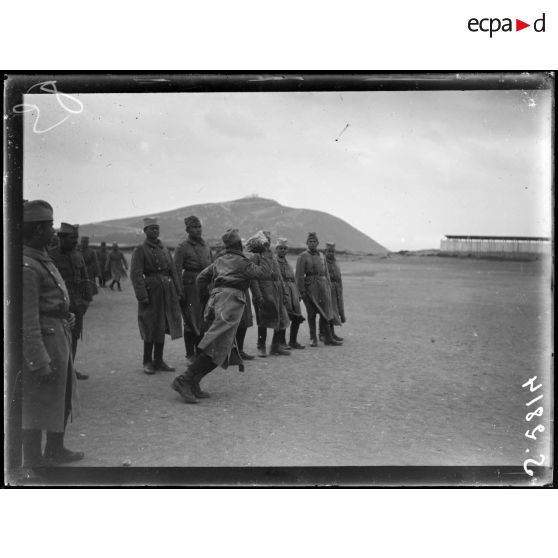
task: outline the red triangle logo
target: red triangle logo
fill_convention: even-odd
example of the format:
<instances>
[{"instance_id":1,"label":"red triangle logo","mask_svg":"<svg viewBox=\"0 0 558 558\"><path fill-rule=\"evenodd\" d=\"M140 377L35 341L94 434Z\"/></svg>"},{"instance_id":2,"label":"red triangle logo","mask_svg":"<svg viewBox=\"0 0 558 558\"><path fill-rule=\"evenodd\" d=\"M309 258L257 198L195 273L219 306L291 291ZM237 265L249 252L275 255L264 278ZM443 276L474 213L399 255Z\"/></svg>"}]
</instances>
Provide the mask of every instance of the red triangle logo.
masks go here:
<instances>
[{"instance_id":1,"label":"red triangle logo","mask_svg":"<svg viewBox=\"0 0 558 558\"><path fill-rule=\"evenodd\" d=\"M522 21L523 20L516 19L516 31L519 31L526 28L530 26L531 25Z\"/></svg>"}]
</instances>

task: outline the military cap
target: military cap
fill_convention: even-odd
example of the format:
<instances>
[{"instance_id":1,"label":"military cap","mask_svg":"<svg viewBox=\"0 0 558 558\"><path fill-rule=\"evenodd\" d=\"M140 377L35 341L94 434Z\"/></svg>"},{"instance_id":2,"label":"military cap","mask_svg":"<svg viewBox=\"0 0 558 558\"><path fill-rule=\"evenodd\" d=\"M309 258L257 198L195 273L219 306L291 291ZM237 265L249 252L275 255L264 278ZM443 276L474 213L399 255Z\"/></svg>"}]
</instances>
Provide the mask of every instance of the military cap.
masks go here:
<instances>
[{"instance_id":1,"label":"military cap","mask_svg":"<svg viewBox=\"0 0 558 558\"><path fill-rule=\"evenodd\" d=\"M61 223L59 234L77 234L79 229L79 225L73 225L66 223Z\"/></svg>"},{"instance_id":2,"label":"military cap","mask_svg":"<svg viewBox=\"0 0 558 558\"><path fill-rule=\"evenodd\" d=\"M279 238L276 245L277 247L282 246L288 247L288 240L285 238Z\"/></svg>"},{"instance_id":3,"label":"military cap","mask_svg":"<svg viewBox=\"0 0 558 558\"><path fill-rule=\"evenodd\" d=\"M336 244L333 242L326 242L326 248L331 248L335 249Z\"/></svg>"},{"instance_id":4,"label":"military cap","mask_svg":"<svg viewBox=\"0 0 558 558\"><path fill-rule=\"evenodd\" d=\"M229 247L240 242L241 242L241 238L239 234L239 230L235 228L230 228L232 229L228 229L222 237L222 241L225 247Z\"/></svg>"},{"instance_id":5,"label":"military cap","mask_svg":"<svg viewBox=\"0 0 558 558\"><path fill-rule=\"evenodd\" d=\"M145 218L143 220L144 226L143 224L143 229L144 231L147 227L154 226L159 226L157 218L149 217Z\"/></svg>"},{"instance_id":6,"label":"military cap","mask_svg":"<svg viewBox=\"0 0 558 558\"><path fill-rule=\"evenodd\" d=\"M318 241L318 238L315 232L309 232L308 235L306 243L307 242L310 240L314 240Z\"/></svg>"},{"instance_id":7,"label":"military cap","mask_svg":"<svg viewBox=\"0 0 558 558\"><path fill-rule=\"evenodd\" d=\"M25 201L23 208L23 222L30 222L53 221L53 208L48 202L41 200L35 200L31 201Z\"/></svg>"},{"instance_id":8,"label":"military cap","mask_svg":"<svg viewBox=\"0 0 558 558\"><path fill-rule=\"evenodd\" d=\"M188 227L192 227L201 226L201 222L199 218L195 216L189 216L184 219L185 226Z\"/></svg>"}]
</instances>

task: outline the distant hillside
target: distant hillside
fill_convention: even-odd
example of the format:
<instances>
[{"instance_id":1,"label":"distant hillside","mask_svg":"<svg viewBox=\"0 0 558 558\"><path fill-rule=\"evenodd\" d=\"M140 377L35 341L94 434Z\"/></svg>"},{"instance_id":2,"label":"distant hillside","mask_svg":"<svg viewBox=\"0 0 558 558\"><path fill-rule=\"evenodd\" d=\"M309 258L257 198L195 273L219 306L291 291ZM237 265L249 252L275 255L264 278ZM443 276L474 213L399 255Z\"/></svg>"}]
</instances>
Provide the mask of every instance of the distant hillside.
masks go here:
<instances>
[{"instance_id":1,"label":"distant hillside","mask_svg":"<svg viewBox=\"0 0 558 558\"><path fill-rule=\"evenodd\" d=\"M242 236L247 238L261 229L271 231L273 241L280 237L287 237L292 247L304 247L308 232L315 231L320 239L320 247L324 247L326 241L335 241L338 249L359 252L378 254L389 253L387 249L343 220L324 212L307 209L300 209L283 206L274 200L256 197L250 197L222 203L212 203L188 206L157 214L152 214L81 225L80 234L91 236L91 242L96 244L102 241L124 244L136 244L143 241L143 218L147 216L158 217L161 228L161 239L170 246L174 246L185 237L184 216L197 215L202 222L204 238L212 243L218 242L225 229L233 226L239 229Z\"/></svg>"}]
</instances>

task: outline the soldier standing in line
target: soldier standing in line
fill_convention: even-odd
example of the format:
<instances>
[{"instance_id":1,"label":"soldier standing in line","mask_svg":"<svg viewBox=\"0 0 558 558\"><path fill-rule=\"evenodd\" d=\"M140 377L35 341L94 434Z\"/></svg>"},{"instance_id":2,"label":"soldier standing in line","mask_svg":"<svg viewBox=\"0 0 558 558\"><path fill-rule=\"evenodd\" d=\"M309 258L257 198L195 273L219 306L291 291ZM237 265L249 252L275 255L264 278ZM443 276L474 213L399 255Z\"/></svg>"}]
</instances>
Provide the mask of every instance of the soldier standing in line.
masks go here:
<instances>
[{"instance_id":1,"label":"soldier standing in line","mask_svg":"<svg viewBox=\"0 0 558 558\"><path fill-rule=\"evenodd\" d=\"M23 466L30 468L67 463L82 459L85 454L64 448L64 434L67 422L72 410L72 397L76 389L71 351L72 343L71 327L75 324L75 317L70 311L70 297L60 274L46 250L53 235L53 209L47 202L39 200L25 202L23 212L23 305L22 328L23 365L22 374L22 428ZM41 453L42 430L46 431L46 443L44 457Z\"/></svg>"},{"instance_id":2,"label":"soldier standing in line","mask_svg":"<svg viewBox=\"0 0 558 558\"><path fill-rule=\"evenodd\" d=\"M324 254L326 266L327 276L329 280L331 292L332 310L333 318L329 322L333 339L342 343L343 339L335 334L334 326L341 326L346 320L344 308L343 289L341 272L335 256L335 243L331 242L327 242ZM324 337L324 332L320 329L320 337Z\"/></svg>"},{"instance_id":3,"label":"soldier standing in line","mask_svg":"<svg viewBox=\"0 0 558 558\"><path fill-rule=\"evenodd\" d=\"M196 284L197 275L212 263L213 259L210 246L202 239L202 224L198 217L191 216L184 219L187 234L188 238L179 244L174 253L174 262L178 273L182 280L184 295L181 307L184 324L184 340L187 360L191 360L197 355L197 347L203 335L203 317L206 300L201 297Z\"/></svg>"},{"instance_id":4,"label":"soldier standing in line","mask_svg":"<svg viewBox=\"0 0 558 558\"><path fill-rule=\"evenodd\" d=\"M108 256L108 252L106 246L106 242L101 242L99 250L97 252L97 256L99 268L99 286L105 289L108 273L106 267Z\"/></svg>"},{"instance_id":5,"label":"soldier standing in line","mask_svg":"<svg viewBox=\"0 0 558 558\"><path fill-rule=\"evenodd\" d=\"M60 243L58 248L53 249L49 253L64 280L70 297L70 311L75 315L76 321L75 326L72 330L72 356L75 363L78 341L82 337L84 316L92 299L92 290L85 263L81 254L77 249L78 239L78 225L72 225L62 222L58 235ZM76 375L79 380L85 380L90 376L81 373L76 370Z\"/></svg>"},{"instance_id":6,"label":"soldier standing in line","mask_svg":"<svg viewBox=\"0 0 558 558\"><path fill-rule=\"evenodd\" d=\"M260 231L247 241L247 250L252 252L251 261L258 266L262 265L268 269L268 274L265 278L252 281L250 287L252 292L258 328L258 340L257 345L259 357L267 357L266 347L267 331L268 327L274 331L269 354L287 356L291 354L287 346L281 342L282 332L289 324L289 319L285 304L287 294L278 263L270 248L271 236L270 231Z\"/></svg>"},{"instance_id":7,"label":"soldier standing in line","mask_svg":"<svg viewBox=\"0 0 558 558\"><path fill-rule=\"evenodd\" d=\"M245 310L245 294L249 286L250 280L260 279L268 275L268 269L253 264L242 252L242 241L237 229L230 229L221 237L227 250L197 276L198 287L202 293L209 285L213 286L205 312L205 318L209 326L198 346L198 354L184 373L176 377L171 387L180 394L186 403L197 403L197 399L206 398L210 395L200 389L200 380L218 366L227 367L239 323Z\"/></svg>"},{"instance_id":8,"label":"soldier standing in line","mask_svg":"<svg viewBox=\"0 0 558 558\"><path fill-rule=\"evenodd\" d=\"M334 346L342 344L332 337L330 322L333 318L330 287L326 275L326 270L324 262L317 248L319 241L315 232L310 232L307 239L307 250L300 254L297 260L295 277L298 288L306 307L311 340L310 347L316 347L318 343L316 332L316 316L319 315L320 325L324 332L324 344Z\"/></svg>"},{"instance_id":9,"label":"soldier standing in line","mask_svg":"<svg viewBox=\"0 0 558 558\"><path fill-rule=\"evenodd\" d=\"M138 325L144 344L143 369L144 373L151 375L159 371L175 371L163 359L165 334L169 334L173 340L182 337L182 318L180 308L180 301L182 297L182 284L178 277L177 271L169 251L159 239L160 229L156 218L144 218L145 241L134 249L131 262L130 276L138 303Z\"/></svg>"},{"instance_id":10,"label":"soldier standing in line","mask_svg":"<svg viewBox=\"0 0 558 558\"><path fill-rule=\"evenodd\" d=\"M276 247L277 259L287 293L285 305L289 317L291 321L289 340L288 346L292 349L303 349L306 347L297 342L297 337L300 325L305 319L302 314L300 303L301 298L296 284L294 272L286 257L288 250L288 241L284 238L279 238ZM281 335L281 342L286 345L285 329L283 329Z\"/></svg>"},{"instance_id":11,"label":"soldier standing in line","mask_svg":"<svg viewBox=\"0 0 558 558\"><path fill-rule=\"evenodd\" d=\"M88 276L91 282L92 296L98 294L98 288L97 290L96 280L100 275L99 264L96 253L93 249L89 247L90 238L87 236L82 236L80 240L80 245L78 249L83 257L87 270Z\"/></svg>"}]
</instances>

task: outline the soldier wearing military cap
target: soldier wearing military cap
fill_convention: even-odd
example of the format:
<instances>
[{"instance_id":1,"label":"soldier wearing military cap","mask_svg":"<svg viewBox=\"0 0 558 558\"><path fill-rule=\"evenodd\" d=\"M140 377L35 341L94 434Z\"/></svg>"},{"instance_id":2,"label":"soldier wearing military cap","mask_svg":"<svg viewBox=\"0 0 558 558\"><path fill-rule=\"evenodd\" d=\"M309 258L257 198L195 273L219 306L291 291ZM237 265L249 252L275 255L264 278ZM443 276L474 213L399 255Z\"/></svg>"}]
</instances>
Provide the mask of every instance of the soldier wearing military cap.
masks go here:
<instances>
[{"instance_id":1,"label":"soldier wearing military cap","mask_svg":"<svg viewBox=\"0 0 558 558\"><path fill-rule=\"evenodd\" d=\"M248 240L247 244L248 250L253 252L251 259L256 265L262 265L268 269L267 277L252 282L251 286L258 329L258 339L257 346L259 357L267 357L266 343L267 337L267 329L273 329L273 335L269 354L287 356L291 354L289 348L284 341L284 332L290 321L285 304L286 299L288 295L277 260L270 248L271 236L270 231L259 231L255 236ZM253 239L263 237L263 241L255 243Z\"/></svg>"},{"instance_id":2,"label":"soldier wearing military cap","mask_svg":"<svg viewBox=\"0 0 558 558\"><path fill-rule=\"evenodd\" d=\"M226 252L215 259L213 263L198 274L197 283L202 295L206 293L209 285L213 285L206 308L204 317L208 324L208 328L198 346L198 354L184 373L176 377L172 384L172 388L179 393L187 403L197 403L198 399L209 397L209 394L200 389L200 380L218 366L225 368L231 363L230 358L237 330L245 309L245 295L251 280L265 277L268 273L267 269L254 264L242 253L242 241L237 229L229 229L222 237Z\"/></svg>"},{"instance_id":3,"label":"soldier wearing military cap","mask_svg":"<svg viewBox=\"0 0 558 558\"><path fill-rule=\"evenodd\" d=\"M51 250L49 254L63 277L70 296L70 311L76 315L76 324L72 331L72 352L74 363L77 350L78 341L82 338L84 317L92 298L92 282L89 278L84 260L81 254L77 249L79 234L79 226L66 223L62 223L58 235L60 243L58 247ZM81 380L87 379L88 375L76 371L77 378Z\"/></svg>"},{"instance_id":4,"label":"soldier wearing military cap","mask_svg":"<svg viewBox=\"0 0 558 558\"><path fill-rule=\"evenodd\" d=\"M141 337L144 343L143 370L146 374L154 374L158 371L175 371L163 359L165 334L169 334L173 340L182 336L182 320L179 301L182 297L182 285L169 251L159 239L160 229L156 218L145 218L143 228L146 238L143 244L134 249L130 268L130 277L138 303L138 323Z\"/></svg>"},{"instance_id":5,"label":"soldier wearing military cap","mask_svg":"<svg viewBox=\"0 0 558 558\"><path fill-rule=\"evenodd\" d=\"M109 286L112 291L116 283L118 291L122 291L121 280L127 278L126 270L129 268L125 257L123 253L116 242L113 242L111 249L107 254L107 258L105 264L105 270L107 274L112 280Z\"/></svg>"},{"instance_id":6,"label":"soldier wearing military cap","mask_svg":"<svg viewBox=\"0 0 558 558\"><path fill-rule=\"evenodd\" d=\"M89 246L90 238L87 236L82 236L80 240L80 244L78 249L84 260L87 270L88 276L91 282L91 288L92 296L98 294L98 290L96 284L96 279L100 274L99 264L96 252Z\"/></svg>"},{"instance_id":7,"label":"soldier wearing military cap","mask_svg":"<svg viewBox=\"0 0 558 558\"><path fill-rule=\"evenodd\" d=\"M307 239L307 250L300 254L297 260L295 276L298 289L306 307L311 341L310 347L316 347L318 343L316 332L316 318L319 314L320 325L324 333L324 344L333 346L342 344L333 338L329 321L333 319L330 288L327 276L327 269L321 255L318 251L319 240L315 232L309 232Z\"/></svg>"},{"instance_id":8,"label":"soldier wearing military cap","mask_svg":"<svg viewBox=\"0 0 558 558\"><path fill-rule=\"evenodd\" d=\"M335 334L334 326L340 326L346 322L344 307L343 288L341 272L335 256L335 242L326 242L326 248L324 252L325 258L325 266L330 287L332 306L332 318L329 322L333 339L340 342L344 339ZM321 329L319 335L325 339L325 332Z\"/></svg>"},{"instance_id":9,"label":"soldier wearing military cap","mask_svg":"<svg viewBox=\"0 0 558 558\"><path fill-rule=\"evenodd\" d=\"M75 317L70 311L70 296L63 279L46 250L54 233L53 226L53 209L47 202L39 200L25 202L23 212L23 302L22 331L23 352L22 388L22 420L23 466L32 468L75 461L83 458L83 452L74 452L64 447L64 433L75 399L76 386L71 349L72 343L71 328L75 323ZM41 453L42 430L46 431L46 443L44 457Z\"/></svg>"},{"instance_id":10,"label":"soldier wearing military cap","mask_svg":"<svg viewBox=\"0 0 558 558\"><path fill-rule=\"evenodd\" d=\"M300 294L297 287L294 272L286 257L288 252L288 240L285 238L279 238L276 245L276 250L277 260L281 273L285 287L286 294L285 301L285 306L291 321L289 340L288 346L292 349L305 349L304 345L298 343L297 338L298 332L300 325L304 320L301 309L300 300ZM285 329L281 331L281 339L282 343L286 344Z\"/></svg>"},{"instance_id":11,"label":"soldier wearing military cap","mask_svg":"<svg viewBox=\"0 0 558 558\"><path fill-rule=\"evenodd\" d=\"M181 307L184 325L184 339L187 359L193 359L197 352L197 347L203 335L203 318L205 302L200 296L196 283L196 279L199 273L211 264L213 260L211 249L202 237L202 224L197 216L188 216L184 220L187 238L178 245L174 253L174 262L182 281L184 296Z\"/></svg>"}]
</instances>

